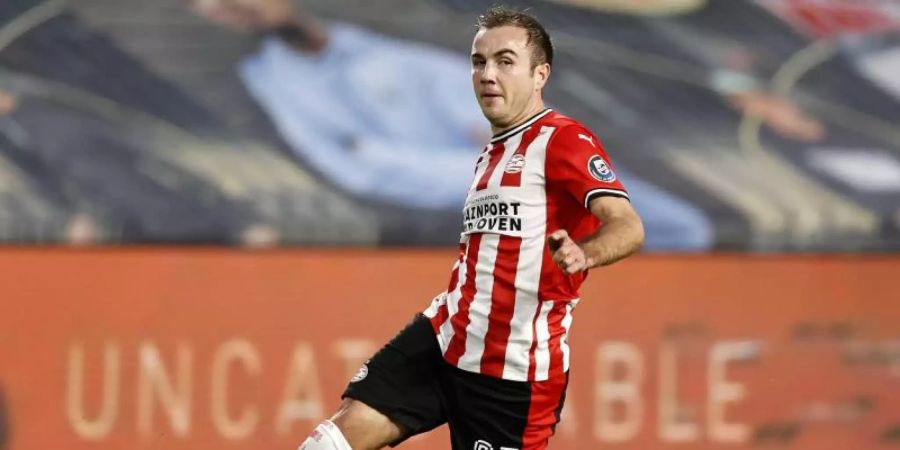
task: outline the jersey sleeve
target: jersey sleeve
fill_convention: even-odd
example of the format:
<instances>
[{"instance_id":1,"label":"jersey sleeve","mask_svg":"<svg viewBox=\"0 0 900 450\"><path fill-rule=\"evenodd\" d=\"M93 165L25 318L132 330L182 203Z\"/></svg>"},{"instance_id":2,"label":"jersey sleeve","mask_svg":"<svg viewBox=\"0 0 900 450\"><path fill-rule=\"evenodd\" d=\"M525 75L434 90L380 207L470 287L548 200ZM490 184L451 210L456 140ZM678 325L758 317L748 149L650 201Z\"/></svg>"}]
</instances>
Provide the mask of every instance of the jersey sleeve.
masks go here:
<instances>
[{"instance_id":1,"label":"jersey sleeve","mask_svg":"<svg viewBox=\"0 0 900 450\"><path fill-rule=\"evenodd\" d=\"M546 175L548 185L557 185L588 209L592 199L602 196L615 196L629 199L627 191L617 175L610 159L598 138L585 128L577 126L569 126L559 130L551 139L548 149Z\"/></svg>"}]
</instances>

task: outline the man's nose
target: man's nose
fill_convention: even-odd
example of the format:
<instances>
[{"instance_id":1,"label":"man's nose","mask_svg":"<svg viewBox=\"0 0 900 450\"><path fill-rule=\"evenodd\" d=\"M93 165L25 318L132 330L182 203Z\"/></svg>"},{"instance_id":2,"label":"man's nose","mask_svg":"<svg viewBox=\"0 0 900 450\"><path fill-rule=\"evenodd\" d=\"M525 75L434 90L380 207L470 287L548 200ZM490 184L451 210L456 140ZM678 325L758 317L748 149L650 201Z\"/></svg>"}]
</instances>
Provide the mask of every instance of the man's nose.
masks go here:
<instances>
[{"instance_id":1,"label":"man's nose","mask_svg":"<svg viewBox=\"0 0 900 450\"><path fill-rule=\"evenodd\" d=\"M485 64L485 65L481 75L481 83L492 83L496 81L496 66L490 63Z\"/></svg>"}]
</instances>

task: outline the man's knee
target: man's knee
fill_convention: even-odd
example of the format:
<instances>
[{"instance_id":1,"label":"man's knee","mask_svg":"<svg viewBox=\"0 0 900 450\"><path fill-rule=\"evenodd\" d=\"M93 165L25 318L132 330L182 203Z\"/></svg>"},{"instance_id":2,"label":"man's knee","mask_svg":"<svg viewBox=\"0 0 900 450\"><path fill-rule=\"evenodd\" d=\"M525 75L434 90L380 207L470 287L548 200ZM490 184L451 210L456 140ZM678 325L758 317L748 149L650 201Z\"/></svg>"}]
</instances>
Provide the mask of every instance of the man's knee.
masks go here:
<instances>
[{"instance_id":1,"label":"man's knee","mask_svg":"<svg viewBox=\"0 0 900 450\"><path fill-rule=\"evenodd\" d=\"M351 399L345 399L336 413L328 420L324 421L317 427L309 438L300 446L300 450L377 450L398 439L403 435L400 427L378 411L361 402Z\"/></svg>"},{"instance_id":2,"label":"man's knee","mask_svg":"<svg viewBox=\"0 0 900 450\"><path fill-rule=\"evenodd\" d=\"M316 427L312 433L300 446L298 450L353 450L350 444L345 438L339 428L331 421L325 420Z\"/></svg>"},{"instance_id":3,"label":"man's knee","mask_svg":"<svg viewBox=\"0 0 900 450\"><path fill-rule=\"evenodd\" d=\"M402 433L400 427L380 412L360 401L346 398L342 403L338 411L331 419L342 431L355 450L379 449L401 437Z\"/></svg>"}]
</instances>

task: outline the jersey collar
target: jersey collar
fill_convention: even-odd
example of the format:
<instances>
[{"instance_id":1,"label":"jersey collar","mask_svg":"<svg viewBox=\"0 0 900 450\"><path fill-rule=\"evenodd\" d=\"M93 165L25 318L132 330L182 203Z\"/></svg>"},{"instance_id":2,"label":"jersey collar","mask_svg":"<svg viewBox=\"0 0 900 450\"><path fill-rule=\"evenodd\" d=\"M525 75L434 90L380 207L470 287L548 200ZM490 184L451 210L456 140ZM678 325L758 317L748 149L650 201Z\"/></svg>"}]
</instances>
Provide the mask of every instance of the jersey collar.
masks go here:
<instances>
[{"instance_id":1,"label":"jersey collar","mask_svg":"<svg viewBox=\"0 0 900 450\"><path fill-rule=\"evenodd\" d=\"M521 124L501 133L495 135L490 141L491 145L495 143L510 137L526 129L543 117L552 112L552 108L547 108L531 117Z\"/></svg>"}]
</instances>

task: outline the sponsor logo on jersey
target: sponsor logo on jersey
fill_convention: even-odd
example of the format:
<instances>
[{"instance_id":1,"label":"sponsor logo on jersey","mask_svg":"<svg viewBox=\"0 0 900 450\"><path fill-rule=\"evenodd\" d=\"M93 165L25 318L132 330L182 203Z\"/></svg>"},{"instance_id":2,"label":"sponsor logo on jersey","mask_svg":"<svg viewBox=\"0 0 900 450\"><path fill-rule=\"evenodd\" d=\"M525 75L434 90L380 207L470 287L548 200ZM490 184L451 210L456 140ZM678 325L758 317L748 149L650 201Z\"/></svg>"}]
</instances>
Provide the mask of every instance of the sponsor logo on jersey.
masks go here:
<instances>
[{"instance_id":1,"label":"sponsor logo on jersey","mask_svg":"<svg viewBox=\"0 0 900 450\"><path fill-rule=\"evenodd\" d=\"M361 381L367 377L368 373L368 369L367 364L363 364L357 372L350 380L351 383L353 383Z\"/></svg>"},{"instance_id":2,"label":"sponsor logo on jersey","mask_svg":"<svg viewBox=\"0 0 900 450\"><path fill-rule=\"evenodd\" d=\"M589 160L588 165L588 169L591 175L597 180L605 182L612 182L616 180L616 176L615 174L603 158L598 155L594 155Z\"/></svg>"},{"instance_id":3,"label":"sponsor logo on jersey","mask_svg":"<svg viewBox=\"0 0 900 450\"><path fill-rule=\"evenodd\" d=\"M514 154L507 163L505 168L505 172L513 174L516 173L520 173L523 169L525 165L525 156L521 154Z\"/></svg>"},{"instance_id":4,"label":"sponsor logo on jersey","mask_svg":"<svg viewBox=\"0 0 900 450\"><path fill-rule=\"evenodd\" d=\"M467 204L464 213L463 235L483 232L515 235L522 231L522 219L520 215L520 202L506 202L496 194L492 194L475 199Z\"/></svg>"}]
</instances>

